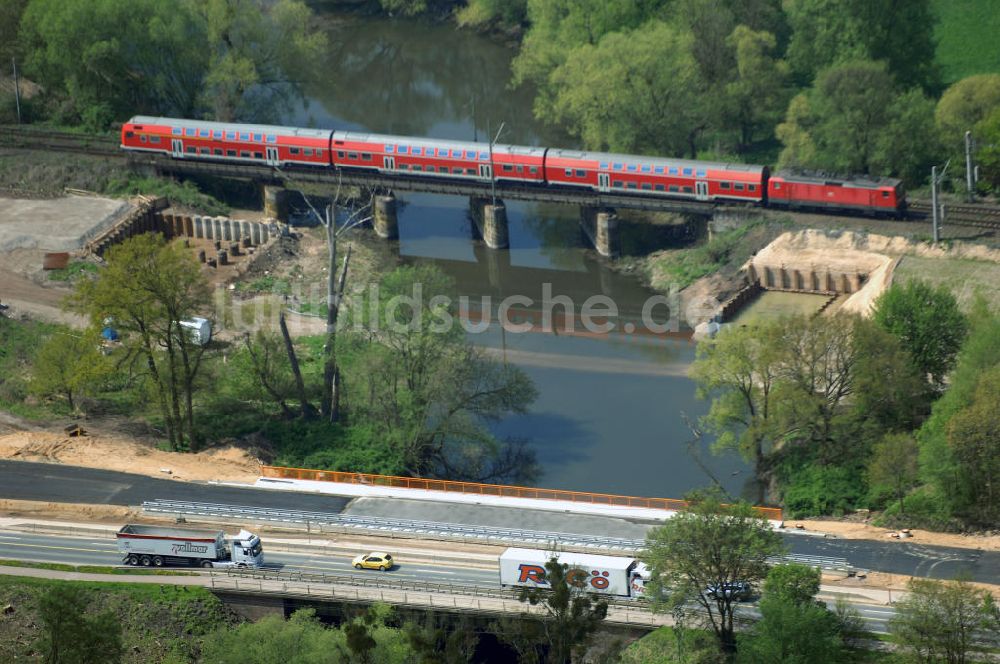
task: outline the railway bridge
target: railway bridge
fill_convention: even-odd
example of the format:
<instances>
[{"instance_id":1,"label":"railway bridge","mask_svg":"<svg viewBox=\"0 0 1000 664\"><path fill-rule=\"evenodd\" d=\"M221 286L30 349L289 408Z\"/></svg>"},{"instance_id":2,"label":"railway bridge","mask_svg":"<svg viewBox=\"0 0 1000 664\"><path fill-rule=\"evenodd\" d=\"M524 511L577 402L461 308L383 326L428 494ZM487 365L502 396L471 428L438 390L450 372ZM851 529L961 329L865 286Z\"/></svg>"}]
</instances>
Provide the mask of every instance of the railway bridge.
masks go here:
<instances>
[{"instance_id":1,"label":"railway bridge","mask_svg":"<svg viewBox=\"0 0 1000 664\"><path fill-rule=\"evenodd\" d=\"M277 167L254 164L234 164L195 160L174 159L161 155L129 154L133 164L152 168L161 173L186 175L195 174L255 181L264 185L265 206L280 220L286 191L282 187L306 183L365 187L381 192L374 198L374 229L382 239L398 238L398 229L395 192L436 193L468 197L478 232L488 247L499 250L510 245L504 200L537 201L579 205L581 226L597 251L604 256L616 256L620 250L616 209L622 208L683 213L703 216L707 218L739 216L746 208L721 206L708 202L646 198L585 189L575 190L523 185L502 181L484 182L450 182L396 173L345 171L299 167Z\"/></svg>"}]
</instances>

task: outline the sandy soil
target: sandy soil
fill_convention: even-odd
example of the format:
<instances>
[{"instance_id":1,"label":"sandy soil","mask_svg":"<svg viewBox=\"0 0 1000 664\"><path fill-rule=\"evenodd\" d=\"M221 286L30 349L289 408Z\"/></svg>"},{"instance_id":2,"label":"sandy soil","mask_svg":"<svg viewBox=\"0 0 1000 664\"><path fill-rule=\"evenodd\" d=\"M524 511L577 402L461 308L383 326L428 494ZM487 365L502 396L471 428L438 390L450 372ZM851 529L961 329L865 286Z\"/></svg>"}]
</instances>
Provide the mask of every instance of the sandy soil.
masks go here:
<instances>
[{"instance_id":1,"label":"sandy soil","mask_svg":"<svg viewBox=\"0 0 1000 664\"><path fill-rule=\"evenodd\" d=\"M260 475L260 461L235 446L220 447L194 454L166 452L134 440L109 434L93 433L80 437L69 437L64 434L44 431L21 431L0 436L0 458L5 459L58 463L140 474L163 478L168 477L185 480L211 480L245 482L254 482Z\"/></svg>"},{"instance_id":2,"label":"sandy soil","mask_svg":"<svg viewBox=\"0 0 1000 664\"><path fill-rule=\"evenodd\" d=\"M795 520L786 522L786 527L793 530L798 523L808 531L828 533L844 539L860 539L909 542L915 543L978 549L993 551L1000 551L1000 534L984 535L968 535L949 533L940 533L916 529L910 529L910 538L899 540L890 536L899 531L873 526L866 523L829 520Z\"/></svg>"}]
</instances>

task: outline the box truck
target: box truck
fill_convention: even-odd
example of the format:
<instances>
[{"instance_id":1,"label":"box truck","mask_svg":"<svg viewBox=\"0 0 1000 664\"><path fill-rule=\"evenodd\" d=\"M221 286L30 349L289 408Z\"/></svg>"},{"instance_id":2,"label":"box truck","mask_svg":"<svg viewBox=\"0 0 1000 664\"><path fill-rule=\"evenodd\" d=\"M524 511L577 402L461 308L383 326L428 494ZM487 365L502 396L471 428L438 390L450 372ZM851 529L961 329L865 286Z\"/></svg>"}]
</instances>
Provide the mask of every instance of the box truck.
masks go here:
<instances>
[{"instance_id":1,"label":"box truck","mask_svg":"<svg viewBox=\"0 0 1000 664\"><path fill-rule=\"evenodd\" d=\"M546 588L550 587L545 577L545 564L554 556L560 563L568 565L567 581L572 585L590 592L616 596L638 598L643 596L649 576L646 566L634 558L514 548L509 548L501 554L499 561L501 587L512 586Z\"/></svg>"},{"instance_id":2,"label":"box truck","mask_svg":"<svg viewBox=\"0 0 1000 664\"><path fill-rule=\"evenodd\" d=\"M159 526L130 524L122 527L117 533L118 548L123 564L137 566L182 566L255 568L264 565L261 541L257 535L243 529L234 537L228 540L224 531L199 530Z\"/></svg>"}]
</instances>

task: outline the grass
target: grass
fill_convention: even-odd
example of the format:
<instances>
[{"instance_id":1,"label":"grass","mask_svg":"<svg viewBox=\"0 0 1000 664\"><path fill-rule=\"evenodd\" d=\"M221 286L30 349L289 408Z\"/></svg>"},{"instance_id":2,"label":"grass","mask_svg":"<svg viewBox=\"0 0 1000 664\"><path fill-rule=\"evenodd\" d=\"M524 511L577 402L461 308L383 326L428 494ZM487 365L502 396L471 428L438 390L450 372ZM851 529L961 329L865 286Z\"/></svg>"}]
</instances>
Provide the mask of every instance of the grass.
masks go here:
<instances>
[{"instance_id":1,"label":"grass","mask_svg":"<svg viewBox=\"0 0 1000 664\"><path fill-rule=\"evenodd\" d=\"M944 83L949 84L970 75L1000 71L1000 50L997 46L997 36L1000 32L1000 11L995 0L934 0L933 7L939 19L934 34L938 41L937 60L942 69Z\"/></svg>"},{"instance_id":2,"label":"grass","mask_svg":"<svg viewBox=\"0 0 1000 664\"><path fill-rule=\"evenodd\" d=\"M48 271L48 279L52 281L65 282L73 282L85 274L92 274L97 272L99 268L96 263L85 261L73 261L65 268L56 269Z\"/></svg>"},{"instance_id":3,"label":"grass","mask_svg":"<svg viewBox=\"0 0 1000 664\"><path fill-rule=\"evenodd\" d=\"M1000 281L1000 264L991 262L974 260L949 258L927 258L906 255L901 261L894 272L894 280L902 284L917 279L925 281L934 286L944 285L955 295L961 310L968 312L977 297L984 297L994 310L1000 309L1000 289L996 288Z\"/></svg>"},{"instance_id":4,"label":"grass","mask_svg":"<svg viewBox=\"0 0 1000 664\"><path fill-rule=\"evenodd\" d=\"M739 261L745 252L748 259L750 253L744 240L753 228L760 226L765 222L753 222L736 229L716 234L707 242L690 248L668 251L650 258L650 267L655 283L677 284L680 289L685 288L701 278L717 271L732 261Z\"/></svg>"},{"instance_id":5,"label":"grass","mask_svg":"<svg viewBox=\"0 0 1000 664\"><path fill-rule=\"evenodd\" d=\"M43 569L57 571L96 574L121 575L145 575L168 576L192 576L197 575L192 572L157 569L123 568L107 566L83 565L74 565L59 563L37 562L4 559L0 559L0 566L29 568L34 569Z\"/></svg>"}]
</instances>

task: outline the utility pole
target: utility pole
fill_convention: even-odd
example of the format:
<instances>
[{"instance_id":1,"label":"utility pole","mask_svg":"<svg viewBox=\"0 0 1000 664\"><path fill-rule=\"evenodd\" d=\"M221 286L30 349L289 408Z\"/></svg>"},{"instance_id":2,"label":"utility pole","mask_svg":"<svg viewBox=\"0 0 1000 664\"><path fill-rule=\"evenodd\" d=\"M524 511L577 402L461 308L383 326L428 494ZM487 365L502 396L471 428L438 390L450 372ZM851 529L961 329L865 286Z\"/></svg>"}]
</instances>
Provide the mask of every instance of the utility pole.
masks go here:
<instances>
[{"instance_id":1,"label":"utility pole","mask_svg":"<svg viewBox=\"0 0 1000 664\"><path fill-rule=\"evenodd\" d=\"M13 56L12 58L13 76L15 92L15 96L18 124L22 123L21 117L18 75L16 65L16 60Z\"/></svg>"},{"instance_id":2,"label":"utility pole","mask_svg":"<svg viewBox=\"0 0 1000 664\"><path fill-rule=\"evenodd\" d=\"M974 183L975 175L972 162L973 142L971 131L965 131L965 138L966 173L967 178L968 199L970 203L974 201Z\"/></svg>"},{"instance_id":3,"label":"utility pole","mask_svg":"<svg viewBox=\"0 0 1000 664\"><path fill-rule=\"evenodd\" d=\"M932 197L932 215L933 243L936 244L939 242L939 226L938 187L937 166L932 166L932 176L931 181L932 189L931 193Z\"/></svg>"},{"instance_id":4,"label":"utility pole","mask_svg":"<svg viewBox=\"0 0 1000 664\"><path fill-rule=\"evenodd\" d=\"M496 180L494 163L493 150L494 144L499 138L504 128L504 122L502 122L494 138L491 133L489 120L487 130L490 137L489 150L489 157L491 184L492 202L493 206L496 207Z\"/></svg>"}]
</instances>

